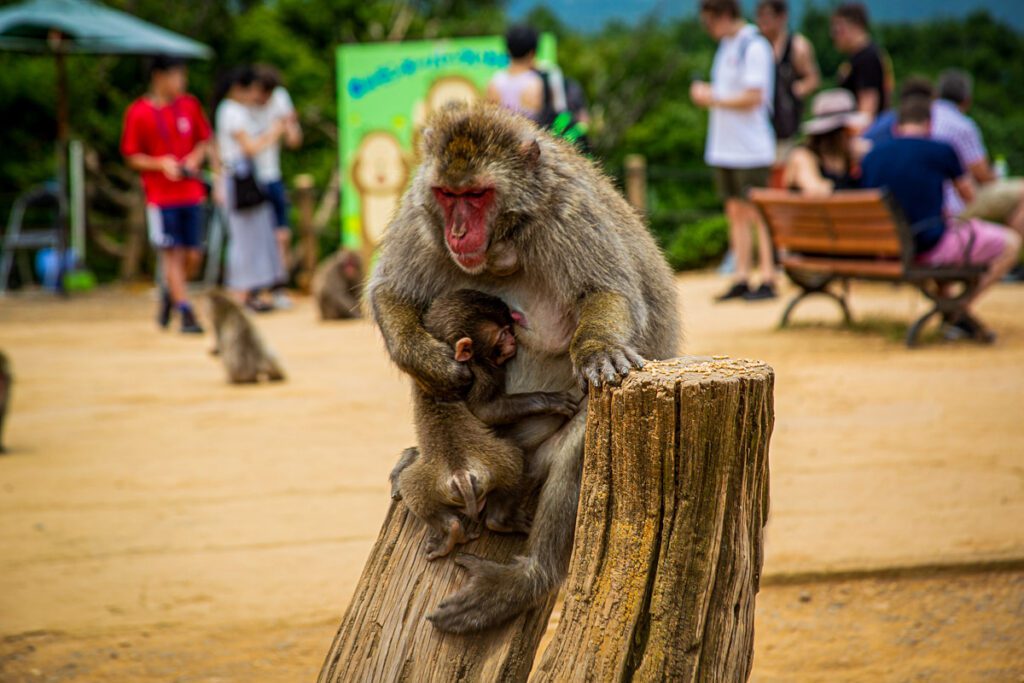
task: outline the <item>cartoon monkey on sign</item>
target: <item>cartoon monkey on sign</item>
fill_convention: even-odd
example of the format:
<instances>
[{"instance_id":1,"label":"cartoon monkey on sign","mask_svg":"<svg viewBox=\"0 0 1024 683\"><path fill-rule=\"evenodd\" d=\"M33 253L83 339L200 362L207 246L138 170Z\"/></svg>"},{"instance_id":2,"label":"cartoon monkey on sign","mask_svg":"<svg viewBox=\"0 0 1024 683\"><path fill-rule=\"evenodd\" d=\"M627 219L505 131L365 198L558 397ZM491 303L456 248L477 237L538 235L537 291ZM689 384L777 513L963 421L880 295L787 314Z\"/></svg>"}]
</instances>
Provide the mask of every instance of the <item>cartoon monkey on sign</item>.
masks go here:
<instances>
[{"instance_id":1,"label":"cartoon monkey on sign","mask_svg":"<svg viewBox=\"0 0 1024 683\"><path fill-rule=\"evenodd\" d=\"M387 131L375 131L363 136L351 167L351 178L359 193L361 209L362 233L364 244L364 258L368 257L377 247L398 203L409 177L409 166L398 139Z\"/></svg>"}]
</instances>

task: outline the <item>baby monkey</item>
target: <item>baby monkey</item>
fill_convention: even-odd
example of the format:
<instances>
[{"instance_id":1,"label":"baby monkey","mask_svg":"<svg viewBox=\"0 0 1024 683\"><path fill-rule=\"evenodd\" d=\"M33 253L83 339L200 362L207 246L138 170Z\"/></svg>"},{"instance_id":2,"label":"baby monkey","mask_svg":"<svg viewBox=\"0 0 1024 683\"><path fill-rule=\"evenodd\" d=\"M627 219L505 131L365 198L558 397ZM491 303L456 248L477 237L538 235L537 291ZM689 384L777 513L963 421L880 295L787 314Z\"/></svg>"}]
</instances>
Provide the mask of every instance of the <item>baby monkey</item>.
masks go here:
<instances>
[{"instance_id":1,"label":"baby monkey","mask_svg":"<svg viewBox=\"0 0 1024 683\"><path fill-rule=\"evenodd\" d=\"M579 402L568 392L505 393L505 365L515 354L514 318L508 307L498 298L475 290L464 289L436 298L424 316L424 327L432 336L452 347L456 361L467 364L474 379L462 401L442 402L432 398L429 388L414 384L414 416L419 447L406 449L391 474L392 498L404 500L410 510L433 530L426 543L428 561L449 554L457 545L477 538L466 522L476 522L486 505L484 520L489 530L500 532L528 532L530 521L521 506L531 487L524 472L524 452L512 439L499 437L493 429L536 415L555 415L569 418L577 412Z\"/></svg>"}]
</instances>

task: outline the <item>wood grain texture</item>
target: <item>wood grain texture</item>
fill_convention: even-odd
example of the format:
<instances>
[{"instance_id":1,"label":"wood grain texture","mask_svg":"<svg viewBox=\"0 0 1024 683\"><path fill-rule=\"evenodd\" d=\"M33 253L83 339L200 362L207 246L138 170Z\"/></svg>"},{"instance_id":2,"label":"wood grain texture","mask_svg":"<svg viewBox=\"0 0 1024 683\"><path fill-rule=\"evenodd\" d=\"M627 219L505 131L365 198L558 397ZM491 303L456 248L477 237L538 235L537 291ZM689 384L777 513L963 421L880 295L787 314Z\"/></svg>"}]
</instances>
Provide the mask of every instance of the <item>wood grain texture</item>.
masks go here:
<instances>
[{"instance_id":1,"label":"wood grain texture","mask_svg":"<svg viewBox=\"0 0 1024 683\"><path fill-rule=\"evenodd\" d=\"M505 626L472 636L445 634L435 629L425 618L445 596L457 590L467 574L447 557L428 563L422 549L426 528L401 502L393 502L319 676L320 683L361 682L509 682L526 680L556 598L552 596L545 604L526 613ZM468 552L497 561L507 561L523 549L526 537L491 534L485 531L481 538L460 548Z\"/></svg>"},{"instance_id":2,"label":"wood grain texture","mask_svg":"<svg viewBox=\"0 0 1024 683\"><path fill-rule=\"evenodd\" d=\"M653 363L628 377L621 387L591 391L586 452L576 539L560 624L530 682L597 681L745 681L752 666L754 605L763 558L763 528L768 512L768 448L773 422L773 371L761 362L721 359L685 358Z\"/></svg>"}]
</instances>

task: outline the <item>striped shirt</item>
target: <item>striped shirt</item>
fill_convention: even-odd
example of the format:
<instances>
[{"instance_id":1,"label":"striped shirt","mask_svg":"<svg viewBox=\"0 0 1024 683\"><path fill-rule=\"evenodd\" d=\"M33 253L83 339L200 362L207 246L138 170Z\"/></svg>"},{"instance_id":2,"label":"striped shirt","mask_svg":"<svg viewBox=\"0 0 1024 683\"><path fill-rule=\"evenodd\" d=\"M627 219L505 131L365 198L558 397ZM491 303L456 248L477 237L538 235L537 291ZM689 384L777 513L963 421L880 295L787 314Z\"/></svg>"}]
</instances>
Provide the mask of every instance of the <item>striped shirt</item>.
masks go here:
<instances>
[{"instance_id":1,"label":"striped shirt","mask_svg":"<svg viewBox=\"0 0 1024 683\"><path fill-rule=\"evenodd\" d=\"M979 128L973 120L961 112L954 102L939 99L934 102L931 113L931 137L935 140L945 142L953 147L965 171L973 164L985 159L987 154ZM951 182L947 182L944 189L944 205L947 215L954 216L960 215L966 206Z\"/></svg>"}]
</instances>

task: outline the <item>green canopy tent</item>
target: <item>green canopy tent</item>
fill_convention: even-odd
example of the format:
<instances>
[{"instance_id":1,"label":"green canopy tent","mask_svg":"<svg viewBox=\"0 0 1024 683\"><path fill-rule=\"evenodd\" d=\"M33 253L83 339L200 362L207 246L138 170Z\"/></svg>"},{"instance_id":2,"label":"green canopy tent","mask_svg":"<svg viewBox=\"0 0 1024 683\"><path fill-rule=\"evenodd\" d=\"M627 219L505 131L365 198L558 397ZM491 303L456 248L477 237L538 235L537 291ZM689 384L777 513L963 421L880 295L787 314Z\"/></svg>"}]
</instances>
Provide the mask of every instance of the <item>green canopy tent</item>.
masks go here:
<instances>
[{"instance_id":1,"label":"green canopy tent","mask_svg":"<svg viewBox=\"0 0 1024 683\"><path fill-rule=\"evenodd\" d=\"M71 54L110 54L165 55L186 58L209 58L214 54L208 46L144 21L127 13L112 9L92 0L28 0L23 3L0 9L0 50L34 53L48 53L54 55L57 72L57 103L58 181L64 196L66 168L65 155L69 136L68 91L65 58ZM84 230L76 230L71 243L81 256L84 251Z\"/></svg>"}]
</instances>

